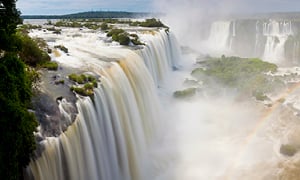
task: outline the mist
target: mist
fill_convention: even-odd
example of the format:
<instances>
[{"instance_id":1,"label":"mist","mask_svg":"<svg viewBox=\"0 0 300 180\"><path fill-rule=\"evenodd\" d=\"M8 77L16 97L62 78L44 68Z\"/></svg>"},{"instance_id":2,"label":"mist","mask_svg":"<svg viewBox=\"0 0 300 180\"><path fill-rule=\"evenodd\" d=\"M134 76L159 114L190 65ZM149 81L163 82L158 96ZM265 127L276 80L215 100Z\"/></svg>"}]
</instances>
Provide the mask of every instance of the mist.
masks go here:
<instances>
[{"instance_id":1,"label":"mist","mask_svg":"<svg viewBox=\"0 0 300 180\"><path fill-rule=\"evenodd\" d=\"M208 45L203 41L208 39L210 35L210 29L212 22L221 21L229 21L241 18L250 18L258 14L281 12L295 12L299 10L296 7L300 5L300 1L293 1L266 0L260 1L262 0L224 0L220 1L216 0L209 1L201 0L189 0L185 1L179 0L161 0L154 1L154 6L158 12L162 12L166 15L161 17L164 22L171 27L171 29L176 35L182 45L187 46L202 53L208 52L211 48L207 48ZM242 55L238 53L231 53L235 55ZM228 51L224 54L230 54ZM219 52L217 55L221 55ZM244 51L249 51L248 49Z\"/></svg>"},{"instance_id":2,"label":"mist","mask_svg":"<svg viewBox=\"0 0 300 180\"><path fill-rule=\"evenodd\" d=\"M163 138L153 151L154 157L160 160L163 155L166 161L158 163L157 169L164 172L154 179L160 180L173 179L182 179L189 180L208 179L212 180L221 179L235 179L252 180L275 179L279 178L290 180L299 178L299 168L297 164L300 162L299 153L290 161L280 153L281 144L294 144L298 147L295 136L298 137L299 124L293 110L288 108L286 103L282 104L276 103L277 98L273 99L274 103L268 107L249 98L241 98L238 92L232 90L220 92L224 87L216 82L215 87L217 93L210 93L208 89L201 89L193 98L181 100L162 98L166 122ZM259 57L257 53L248 53L250 48L241 43L236 45L240 54L230 52L218 47L219 39L213 44L209 43L211 27L213 22L224 22L233 20L241 14L245 14L249 17L255 13L262 13L296 11L295 6L300 5L298 1L275 1L267 0L261 1L257 0L251 1L227 0L222 1L190 0L185 1L179 0L158 0L154 2L158 11L166 14L161 17L162 21L170 27L171 32L174 32L181 46L186 46L194 50L194 55L185 55L181 63L180 72L172 72L164 87L171 93L178 89L183 88L182 84L185 78L191 78L190 74L196 62L197 55L203 54L220 56L224 53L249 57ZM287 60L278 58L284 53L273 51L267 53L261 50L263 59L278 64ZM291 28L284 34L272 32L270 34L280 37L281 42L286 41L285 37L293 33ZM213 54L210 50L221 49L220 53ZM232 31L233 23L228 23L228 31ZM295 99L297 93L286 90ZM283 92L275 92L281 99ZM264 43L270 41L265 36ZM264 56L269 53L274 56ZM293 99L289 103L294 104ZM280 89L285 93L285 89Z\"/></svg>"},{"instance_id":3,"label":"mist","mask_svg":"<svg viewBox=\"0 0 300 180\"><path fill-rule=\"evenodd\" d=\"M200 44L209 34L208 30L210 25L212 21L225 17L236 11L240 7L244 5L237 0L214 1L196 0L189 0L185 1L179 0L174 0L168 1L165 0L161 1L155 1L155 5L159 11L166 15L161 18L166 24L170 26L172 31L175 33L181 44L185 46L189 46L194 49L198 49L199 50L202 45Z\"/></svg>"}]
</instances>

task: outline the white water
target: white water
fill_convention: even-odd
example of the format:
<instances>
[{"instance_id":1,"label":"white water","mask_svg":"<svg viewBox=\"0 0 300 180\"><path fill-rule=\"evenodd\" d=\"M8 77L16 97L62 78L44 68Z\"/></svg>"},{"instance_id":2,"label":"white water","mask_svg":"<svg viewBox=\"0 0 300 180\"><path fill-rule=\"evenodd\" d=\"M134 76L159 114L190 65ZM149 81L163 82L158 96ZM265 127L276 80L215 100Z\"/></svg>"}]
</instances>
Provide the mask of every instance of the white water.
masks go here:
<instances>
[{"instance_id":1,"label":"white water","mask_svg":"<svg viewBox=\"0 0 300 180\"><path fill-rule=\"evenodd\" d=\"M86 37L79 38L59 37L58 42L63 43L69 48L70 56L60 56L55 59L61 63L68 62L77 65L81 63L81 70L93 71L101 76L101 83L95 92L94 103L88 98L82 98L78 100L79 115L74 124L58 138L49 138L44 142L46 149L40 158L31 162L30 167L36 179L103 179L107 180L130 179L162 180L175 179L193 180L220 179L255 179L259 180L276 178L281 176L288 180L286 173L293 164L284 157L278 153L279 145L294 138L283 136L297 125L296 118L293 114L278 117L281 113L275 113L259 125L264 108L247 101L239 101L235 94L226 92L217 96L199 92L195 99L186 101L179 101L172 98L172 93L190 72L195 59L185 56L180 71L167 73L177 62L168 58L178 56L177 45L172 46L170 37L162 32L158 33L154 36L147 34L143 38L149 42L144 50L136 53L117 45L110 46L102 42L97 35L87 32ZM157 90L155 86L161 83L163 87L159 89L160 102L157 98ZM163 110L163 116L160 116L160 110ZM107 57L114 57L109 62ZM71 57L73 61L67 61ZM293 161L298 162L296 157ZM282 161L284 166L279 165ZM164 53L161 49L168 51Z\"/></svg>"},{"instance_id":2,"label":"white water","mask_svg":"<svg viewBox=\"0 0 300 180\"><path fill-rule=\"evenodd\" d=\"M259 57L266 61L274 63L283 63L286 61L295 61L294 58L290 60L286 58L285 53L285 44L289 36L293 34L292 25L291 21L270 20L266 22L257 21L255 29L256 29L255 36L255 42L252 46L253 46L253 57ZM216 21L211 24L209 38L202 44L204 51L202 52L218 56L225 54L229 55L234 54L236 50L234 46L233 46L235 38L240 38L236 36L239 29L236 29L236 21ZM240 42L240 45L246 44L249 46L248 42ZM252 36L247 34L239 34L239 36ZM252 50L251 50L248 54L252 54ZM266 41L262 40L266 37ZM241 53L240 56L244 56ZM244 29L240 31L245 31ZM299 50L295 49L294 51ZM241 49L241 47L238 48Z\"/></svg>"},{"instance_id":3,"label":"white water","mask_svg":"<svg viewBox=\"0 0 300 180\"><path fill-rule=\"evenodd\" d=\"M208 51L210 51L214 53L222 53L227 52L230 50L231 46L230 41L231 35L230 28L231 22L229 21L215 21L217 22L213 22L210 29L210 33L207 42L205 42L205 45L208 47Z\"/></svg>"},{"instance_id":4,"label":"white water","mask_svg":"<svg viewBox=\"0 0 300 180\"><path fill-rule=\"evenodd\" d=\"M284 47L285 43L287 40L289 35L292 35L292 23L290 22L269 20L271 21L263 24L263 35L267 37L267 41L265 47L263 58L263 59L274 63L278 63L284 61L285 59L285 51Z\"/></svg>"},{"instance_id":5,"label":"white water","mask_svg":"<svg viewBox=\"0 0 300 180\"><path fill-rule=\"evenodd\" d=\"M296 64L299 62L300 47L300 45L298 41L294 43L293 52L293 63Z\"/></svg>"},{"instance_id":6,"label":"white water","mask_svg":"<svg viewBox=\"0 0 300 180\"><path fill-rule=\"evenodd\" d=\"M146 47L140 51L139 52L140 55L144 61L152 76L156 84L158 84L162 83L167 74L170 70L171 68L175 69L178 68L178 63L181 58L180 49L177 42L172 33L168 33L168 34L163 31L159 31L159 35L154 35L150 34L142 37L143 39L147 41Z\"/></svg>"},{"instance_id":7,"label":"white water","mask_svg":"<svg viewBox=\"0 0 300 180\"><path fill-rule=\"evenodd\" d=\"M57 138L48 138L43 143L46 149L38 159L31 161L29 167L33 174L34 178L43 180L50 179L75 179L133 180L146 179L150 163L149 155L147 150L156 138L159 129L158 124L160 117L160 108L155 87L172 68L177 66L177 61L179 57L178 46L172 44L174 40L171 34L167 35L164 31L155 33L154 40L148 39L146 49L140 50L136 53L118 46L110 47L99 39L95 33L84 32L82 37L74 38L70 36L79 30L65 29L67 35L58 37L53 44L62 43L69 48L69 56L62 54L53 58L61 63L76 67L80 66L81 70L91 71L101 76L99 87L95 90L94 103L88 98L80 98L77 103L79 113L74 123L62 134ZM69 118L67 111L67 102L62 99L59 108L65 118ZM33 35L51 39L53 35L34 31ZM148 70L146 64L156 81L154 82ZM158 47L154 46L154 41L158 43ZM142 38L147 39L147 34ZM155 65L149 65L150 61Z\"/></svg>"}]
</instances>

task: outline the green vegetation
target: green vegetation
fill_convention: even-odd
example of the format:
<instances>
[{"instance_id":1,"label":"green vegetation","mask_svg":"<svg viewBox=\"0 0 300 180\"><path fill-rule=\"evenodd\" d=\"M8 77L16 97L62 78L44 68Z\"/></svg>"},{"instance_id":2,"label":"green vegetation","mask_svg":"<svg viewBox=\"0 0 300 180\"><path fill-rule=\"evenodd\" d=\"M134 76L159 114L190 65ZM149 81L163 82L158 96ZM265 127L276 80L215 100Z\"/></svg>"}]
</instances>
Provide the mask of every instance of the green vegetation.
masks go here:
<instances>
[{"instance_id":1,"label":"green vegetation","mask_svg":"<svg viewBox=\"0 0 300 180\"><path fill-rule=\"evenodd\" d=\"M63 80L59 80L55 81L55 83L56 85L63 84L66 82L62 79Z\"/></svg>"},{"instance_id":2,"label":"green vegetation","mask_svg":"<svg viewBox=\"0 0 300 180\"><path fill-rule=\"evenodd\" d=\"M19 27L18 28L18 29L23 30L27 30L27 31L31 29L40 29L43 27L40 25L36 25L28 24L24 24Z\"/></svg>"},{"instance_id":3,"label":"green vegetation","mask_svg":"<svg viewBox=\"0 0 300 180\"><path fill-rule=\"evenodd\" d=\"M16 25L21 22L19 18L20 12L16 10L15 0L8 0L6 1L0 1L4 8L0 10L1 14L0 19L0 70L1 74L0 83L0 143L0 175L1 179L10 180L14 180L23 179L23 168L27 166L30 160L30 157L35 149L36 146L33 132L35 131L37 124L34 114L27 110L30 105L32 93L32 80L37 77L32 73L27 73L24 62L19 58L23 58L17 54L22 50L24 53L23 45L19 37L16 33Z\"/></svg>"},{"instance_id":4,"label":"green vegetation","mask_svg":"<svg viewBox=\"0 0 300 180\"><path fill-rule=\"evenodd\" d=\"M196 94L196 88L187 88L187 89L175 91L173 94L174 97L179 98L185 98L193 96Z\"/></svg>"},{"instance_id":5,"label":"green vegetation","mask_svg":"<svg viewBox=\"0 0 300 180\"><path fill-rule=\"evenodd\" d=\"M130 39L127 33L123 33L119 34L115 36L112 37L113 40L119 42L121 46L122 45L128 45L130 43Z\"/></svg>"},{"instance_id":6,"label":"green vegetation","mask_svg":"<svg viewBox=\"0 0 300 180\"><path fill-rule=\"evenodd\" d=\"M94 92L93 93L93 88L96 88L97 86L97 80L94 76L81 74L71 74L67 77L69 77L69 79L79 84L82 84L79 86L71 86L70 90L75 92L80 95L85 96L92 96Z\"/></svg>"},{"instance_id":7,"label":"green vegetation","mask_svg":"<svg viewBox=\"0 0 300 180\"><path fill-rule=\"evenodd\" d=\"M75 74L71 74L67 77L69 77L69 79L79 84L83 84L87 82L88 81L88 77L87 79L86 75L83 74L79 75Z\"/></svg>"},{"instance_id":8,"label":"green vegetation","mask_svg":"<svg viewBox=\"0 0 300 180\"><path fill-rule=\"evenodd\" d=\"M145 45L145 44L139 41L139 38L137 34L129 34L122 29L111 29L107 34L108 37L112 37L112 40L115 41L119 42L122 45L129 45L130 41L131 42L135 45Z\"/></svg>"},{"instance_id":9,"label":"green vegetation","mask_svg":"<svg viewBox=\"0 0 300 180\"><path fill-rule=\"evenodd\" d=\"M104 22L105 23L102 23L100 27L102 28L100 29L104 31L109 29L108 24Z\"/></svg>"},{"instance_id":10,"label":"green vegetation","mask_svg":"<svg viewBox=\"0 0 300 180\"><path fill-rule=\"evenodd\" d=\"M132 37L131 42L135 45L146 45L144 43L140 42L139 38L137 34L130 34L130 37Z\"/></svg>"},{"instance_id":11,"label":"green vegetation","mask_svg":"<svg viewBox=\"0 0 300 180\"><path fill-rule=\"evenodd\" d=\"M126 32L122 29L113 29L111 30L107 33L108 38L109 37L113 37L111 36L116 35L123 33L124 33Z\"/></svg>"},{"instance_id":12,"label":"green vegetation","mask_svg":"<svg viewBox=\"0 0 300 180\"><path fill-rule=\"evenodd\" d=\"M130 43L130 39L128 33L127 33L122 29L114 29L110 30L107 34L108 37L112 37L112 40L119 42L122 45L128 45Z\"/></svg>"},{"instance_id":13,"label":"green vegetation","mask_svg":"<svg viewBox=\"0 0 300 180\"><path fill-rule=\"evenodd\" d=\"M76 87L72 86L70 89L70 90L75 92L80 95L85 96L92 96L94 92L92 91L94 90L89 89L84 88L86 87Z\"/></svg>"},{"instance_id":14,"label":"green vegetation","mask_svg":"<svg viewBox=\"0 0 300 180\"><path fill-rule=\"evenodd\" d=\"M272 73L277 71L277 65L269 63L256 58L250 58L228 57L223 56L220 58L209 58L205 61L201 62L202 67L194 69L191 74L195 78L200 81L203 81L206 86L213 86L215 83L223 85L228 87L237 89L243 92L249 93L255 97L256 99L261 101L268 100L268 98L265 94L270 91L275 87L282 84L281 80L275 77L270 76L266 75L267 71Z\"/></svg>"},{"instance_id":15,"label":"green vegetation","mask_svg":"<svg viewBox=\"0 0 300 180\"><path fill-rule=\"evenodd\" d=\"M266 96L263 92L259 91L255 91L254 93L253 91L253 98L254 96L256 100L259 101L263 101L270 100L268 96Z\"/></svg>"},{"instance_id":16,"label":"green vegetation","mask_svg":"<svg viewBox=\"0 0 300 180\"><path fill-rule=\"evenodd\" d=\"M57 70L59 65L55 62L50 61L50 57L47 53L47 52L51 52L51 49L49 48L44 40L39 38L33 39L31 38L26 34L19 32L16 33L16 39L17 37L20 42L20 50L18 53L21 59L27 64L34 67L39 67L46 68L49 70ZM64 46L59 46L63 51L67 51L67 48L63 47Z\"/></svg>"},{"instance_id":17,"label":"green vegetation","mask_svg":"<svg viewBox=\"0 0 300 180\"><path fill-rule=\"evenodd\" d=\"M46 48L44 42L43 42L39 39L36 41L30 38L27 34L17 33L17 36L16 36L20 41L21 51L20 49L19 55L22 60L27 64L32 66L36 66L50 61L50 59L49 55L44 51L40 49L42 48ZM39 47L40 44L41 48Z\"/></svg>"},{"instance_id":18,"label":"green vegetation","mask_svg":"<svg viewBox=\"0 0 300 180\"><path fill-rule=\"evenodd\" d=\"M164 25L161 21L154 18L150 18L152 19L146 19L143 23L142 21L139 25L143 27L168 27Z\"/></svg>"},{"instance_id":19,"label":"green vegetation","mask_svg":"<svg viewBox=\"0 0 300 180\"><path fill-rule=\"evenodd\" d=\"M71 80L79 84L81 84L92 83L94 87L97 87L97 80L94 76L81 74L80 75L76 74L72 73L74 74L71 74L67 77Z\"/></svg>"},{"instance_id":20,"label":"green vegetation","mask_svg":"<svg viewBox=\"0 0 300 180\"><path fill-rule=\"evenodd\" d=\"M46 63L41 64L41 67L46 68L49 70L51 70L56 71L58 68L58 64L56 62L50 61L48 62L44 62Z\"/></svg>"},{"instance_id":21,"label":"green vegetation","mask_svg":"<svg viewBox=\"0 0 300 180\"><path fill-rule=\"evenodd\" d=\"M144 21L140 21L142 22L138 21L130 22L130 24L128 25L133 26L149 27L163 27L167 28L168 27L161 22L161 21L154 18L150 18L152 19L147 19Z\"/></svg>"},{"instance_id":22,"label":"green vegetation","mask_svg":"<svg viewBox=\"0 0 300 180\"><path fill-rule=\"evenodd\" d=\"M49 31L51 31L55 34L61 34L61 31L63 30L59 29L52 27L51 27L46 29Z\"/></svg>"}]
</instances>

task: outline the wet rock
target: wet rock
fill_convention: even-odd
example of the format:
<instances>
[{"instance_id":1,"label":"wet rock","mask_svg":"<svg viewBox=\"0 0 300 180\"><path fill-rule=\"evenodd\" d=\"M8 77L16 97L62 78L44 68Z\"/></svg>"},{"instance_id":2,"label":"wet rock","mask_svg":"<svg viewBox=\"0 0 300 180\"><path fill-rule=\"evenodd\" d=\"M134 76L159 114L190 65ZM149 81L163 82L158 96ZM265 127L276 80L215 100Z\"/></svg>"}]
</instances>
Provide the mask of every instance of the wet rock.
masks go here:
<instances>
[{"instance_id":1,"label":"wet rock","mask_svg":"<svg viewBox=\"0 0 300 180\"><path fill-rule=\"evenodd\" d=\"M288 144L282 144L280 148L280 153L287 156L294 156L297 152L298 151L297 148L292 145Z\"/></svg>"}]
</instances>

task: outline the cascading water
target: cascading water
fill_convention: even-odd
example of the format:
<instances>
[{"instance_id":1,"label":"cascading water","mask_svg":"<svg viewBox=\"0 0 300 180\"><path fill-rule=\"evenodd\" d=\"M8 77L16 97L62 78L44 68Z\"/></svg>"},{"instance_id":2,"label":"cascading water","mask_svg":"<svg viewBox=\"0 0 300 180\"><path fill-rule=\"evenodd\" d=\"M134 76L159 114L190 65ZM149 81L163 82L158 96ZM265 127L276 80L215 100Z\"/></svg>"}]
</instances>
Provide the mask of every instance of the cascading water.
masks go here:
<instances>
[{"instance_id":1,"label":"cascading water","mask_svg":"<svg viewBox=\"0 0 300 180\"><path fill-rule=\"evenodd\" d=\"M210 33L209 37L207 41L207 46L212 50L215 52L225 52L229 50L230 48L230 38L231 34L230 29L231 22L229 21L216 21L218 22L213 22L211 26Z\"/></svg>"},{"instance_id":2,"label":"cascading water","mask_svg":"<svg viewBox=\"0 0 300 180\"><path fill-rule=\"evenodd\" d=\"M164 80L164 76L165 77L167 72L169 72L170 68L177 69L178 67L178 62L180 58L180 50L178 44L175 39L173 34L171 32L167 33L163 31L159 31L159 35L154 35L150 34L146 36L144 36L144 39L146 39L148 43L147 43L145 48L139 51L140 56L141 56L149 70L154 80L157 85Z\"/></svg>"},{"instance_id":3,"label":"cascading water","mask_svg":"<svg viewBox=\"0 0 300 180\"><path fill-rule=\"evenodd\" d=\"M299 61L300 47L300 43L299 45L300 42L299 41L295 41L297 42L294 42L293 49L293 54L292 59L295 65L296 63L297 65L298 59Z\"/></svg>"},{"instance_id":4,"label":"cascading water","mask_svg":"<svg viewBox=\"0 0 300 180\"><path fill-rule=\"evenodd\" d=\"M51 137L42 142L45 149L39 158L31 161L29 168L34 178L39 180L80 179L129 180L135 180L146 179L149 162L147 150L155 138L158 129L157 125L160 115L160 110L155 86L160 82L171 68L177 67L177 61L179 57L179 49L172 35L162 31L152 37L154 39L147 41L147 46L136 53L130 50L124 51L121 59L109 62L97 61L90 59L91 64L87 68L100 76L100 82L95 90L93 101L88 97L80 97L77 103L78 111L78 115L74 123L68 127L68 129L57 138ZM60 104L60 110L64 117L68 118L67 108L67 102L63 99ZM73 47L77 50L87 53L85 49L81 49L76 46ZM87 59L86 64L90 64Z\"/></svg>"},{"instance_id":5,"label":"cascading water","mask_svg":"<svg viewBox=\"0 0 300 180\"><path fill-rule=\"evenodd\" d=\"M297 64L300 54L295 52L300 51L297 46L298 38L298 22L289 20L272 20L274 19L267 20L237 19L239 20L225 21L216 21L211 24L209 38L200 44L203 50L203 53L207 53L219 56L223 54L230 55L235 55L245 57L258 57L266 61L277 63L284 63L288 64L292 62Z\"/></svg>"},{"instance_id":6,"label":"cascading water","mask_svg":"<svg viewBox=\"0 0 300 180\"><path fill-rule=\"evenodd\" d=\"M289 35L292 35L292 26L291 22L287 22L283 21L283 22L271 20L270 21L263 24L263 35L267 37L263 58L264 59L268 61L276 63L277 62L284 61L285 59L285 43L287 40Z\"/></svg>"},{"instance_id":7,"label":"cascading water","mask_svg":"<svg viewBox=\"0 0 300 180\"><path fill-rule=\"evenodd\" d=\"M232 50L233 46L232 48L233 44L233 42L236 35L236 23L234 20L232 23L232 28L231 26L232 31L232 35L230 37L229 49Z\"/></svg>"}]
</instances>

